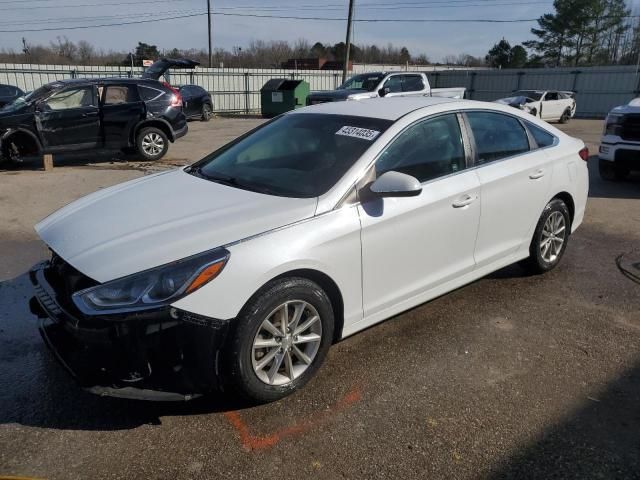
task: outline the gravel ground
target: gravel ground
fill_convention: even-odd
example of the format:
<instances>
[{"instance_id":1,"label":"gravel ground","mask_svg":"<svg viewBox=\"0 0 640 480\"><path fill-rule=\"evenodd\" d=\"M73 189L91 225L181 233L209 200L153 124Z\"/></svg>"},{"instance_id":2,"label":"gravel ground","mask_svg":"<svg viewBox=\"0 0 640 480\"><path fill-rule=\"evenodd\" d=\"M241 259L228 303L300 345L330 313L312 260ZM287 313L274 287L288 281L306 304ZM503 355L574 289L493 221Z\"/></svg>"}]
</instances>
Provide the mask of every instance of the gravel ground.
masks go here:
<instances>
[{"instance_id":1,"label":"gravel ground","mask_svg":"<svg viewBox=\"0 0 640 480\"><path fill-rule=\"evenodd\" d=\"M189 135L172 146L169 154L160 164L146 164L118 156L59 158L52 173L39 172L34 165L19 171L0 172L0 398L0 474L56 479L89 478L207 479L212 478L449 478L464 479L487 478L640 478L640 286L619 273L614 259L625 252L640 263L640 175L622 183L602 183L597 173L597 159L591 158L591 191L585 222L572 238L562 264L548 275L531 277L514 265L334 345L319 375L301 391L280 402L246 409L225 397L182 404L155 404L96 397L79 390L46 351L26 303L32 294L25 272L48 253L31 228L40 218L84 194L158 169L189 163L259 123L260 119L215 119L208 123L191 123ZM596 154L602 121L574 120L562 129L582 138Z\"/></svg>"}]
</instances>

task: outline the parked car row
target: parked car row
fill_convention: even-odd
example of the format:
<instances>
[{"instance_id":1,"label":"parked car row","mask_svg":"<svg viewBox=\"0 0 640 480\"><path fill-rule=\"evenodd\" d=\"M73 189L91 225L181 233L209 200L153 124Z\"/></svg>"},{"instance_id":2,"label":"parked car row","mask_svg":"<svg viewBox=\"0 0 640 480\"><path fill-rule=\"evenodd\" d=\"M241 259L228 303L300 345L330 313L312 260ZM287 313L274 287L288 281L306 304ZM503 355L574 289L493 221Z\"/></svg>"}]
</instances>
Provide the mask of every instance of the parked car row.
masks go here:
<instances>
[{"instance_id":1,"label":"parked car row","mask_svg":"<svg viewBox=\"0 0 640 480\"><path fill-rule=\"evenodd\" d=\"M185 85L177 89L159 79L170 68L193 68L198 62L183 60L161 59L146 70L140 79L117 78L95 79L77 79L52 82L26 94L16 87L0 85L0 99L7 102L0 110L0 163L21 164L25 158L46 153L61 153L84 150L133 150L144 160L158 160L166 154L169 144L188 133L187 118L210 119L213 111L211 95L199 86Z\"/></svg>"}]
</instances>

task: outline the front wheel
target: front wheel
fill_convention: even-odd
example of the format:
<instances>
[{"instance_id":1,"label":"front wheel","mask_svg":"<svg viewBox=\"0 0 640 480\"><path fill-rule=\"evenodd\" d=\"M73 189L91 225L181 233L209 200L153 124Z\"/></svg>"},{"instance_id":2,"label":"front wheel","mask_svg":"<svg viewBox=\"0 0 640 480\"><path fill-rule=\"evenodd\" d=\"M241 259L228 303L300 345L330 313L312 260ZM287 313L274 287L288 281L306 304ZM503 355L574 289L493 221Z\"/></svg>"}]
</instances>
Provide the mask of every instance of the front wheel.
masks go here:
<instances>
[{"instance_id":1,"label":"front wheel","mask_svg":"<svg viewBox=\"0 0 640 480\"><path fill-rule=\"evenodd\" d=\"M278 400L300 388L310 380L322 363L333 339L334 319L331 303L325 292L313 281L303 278L287 278L271 282L258 292L245 306L236 321L236 325L232 333L226 358L228 379L237 393L252 401L262 403Z\"/></svg>"},{"instance_id":2,"label":"front wheel","mask_svg":"<svg viewBox=\"0 0 640 480\"><path fill-rule=\"evenodd\" d=\"M537 274L544 273L553 269L559 264L564 253L569 239L571 223L569 211L564 201L558 199L554 199L547 204L537 224L529 250L530 256L523 262L523 266L532 273Z\"/></svg>"},{"instance_id":3,"label":"front wheel","mask_svg":"<svg viewBox=\"0 0 640 480\"><path fill-rule=\"evenodd\" d=\"M599 172L600 176L603 180L610 181L620 181L626 179L630 172L630 171L626 166L616 162L599 159Z\"/></svg>"},{"instance_id":4,"label":"front wheel","mask_svg":"<svg viewBox=\"0 0 640 480\"><path fill-rule=\"evenodd\" d=\"M138 153L146 160L153 161L158 160L164 156L168 150L169 142L167 135L161 130L155 127L146 127L139 132L137 138L136 145Z\"/></svg>"}]
</instances>

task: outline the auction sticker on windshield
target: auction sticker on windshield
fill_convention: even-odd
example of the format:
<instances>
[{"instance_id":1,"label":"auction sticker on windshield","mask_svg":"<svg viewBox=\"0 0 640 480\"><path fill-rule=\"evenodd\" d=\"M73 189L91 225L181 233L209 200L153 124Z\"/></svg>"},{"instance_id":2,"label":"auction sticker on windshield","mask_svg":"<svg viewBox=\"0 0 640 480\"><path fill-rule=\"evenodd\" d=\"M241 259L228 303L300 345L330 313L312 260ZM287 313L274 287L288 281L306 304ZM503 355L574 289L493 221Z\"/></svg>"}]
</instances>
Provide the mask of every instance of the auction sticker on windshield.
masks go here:
<instances>
[{"instance_id":1,"label":"auction sticker on windshield","mask_svg":"<svg viewBox=\"0 0 640 480\"><path fill-rule=\"evenodd\" d=\"M344 126L336 132L336 135L348 136L367 140L371 141L375 139L381 132L373 130L357 127L349 126Z\"/></svg>"}]
</instances>

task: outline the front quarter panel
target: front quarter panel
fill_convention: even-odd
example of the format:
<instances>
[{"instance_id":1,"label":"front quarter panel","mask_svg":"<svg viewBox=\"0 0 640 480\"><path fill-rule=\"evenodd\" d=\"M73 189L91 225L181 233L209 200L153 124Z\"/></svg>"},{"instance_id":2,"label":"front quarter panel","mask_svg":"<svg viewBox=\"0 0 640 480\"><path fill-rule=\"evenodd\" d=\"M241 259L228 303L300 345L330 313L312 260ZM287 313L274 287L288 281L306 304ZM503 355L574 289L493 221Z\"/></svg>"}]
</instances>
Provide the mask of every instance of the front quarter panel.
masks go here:
<instances>
[{"instance_id":1,"label":"front quarter panel","mask_svg":"<svg viewBox=\"0 0 640 480\"><path fill-rule=\"evenodd\" d=\"M323 214L259 236L227 246L232 255L219 277L192 294L176 302L175 307L202 315L219 319L231 319L237 317L245 303L264 285L274 278L294 270L305 269L316 270L329 276L337 285L344 300L344 326L362 320L360 223L357 208L349 206Z\"/></svg>"}]
</instances>

